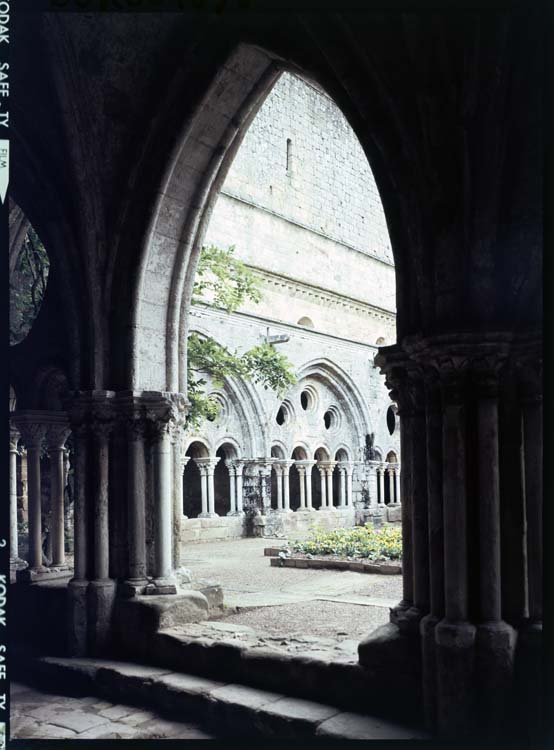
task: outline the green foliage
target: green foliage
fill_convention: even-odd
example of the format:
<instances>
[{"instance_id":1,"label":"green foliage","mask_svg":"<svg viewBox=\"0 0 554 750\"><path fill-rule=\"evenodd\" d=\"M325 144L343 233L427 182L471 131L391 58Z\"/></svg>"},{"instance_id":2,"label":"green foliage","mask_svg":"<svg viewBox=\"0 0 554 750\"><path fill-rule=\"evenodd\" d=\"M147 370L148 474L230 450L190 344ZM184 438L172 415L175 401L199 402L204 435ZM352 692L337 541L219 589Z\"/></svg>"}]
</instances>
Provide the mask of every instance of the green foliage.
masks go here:
<instances>
[{"instance_id":1,"label":"green foliage","mask_svg":"<svg viewBox=\"0 0 554 750\"><path fill-rule=\"evenodd\" d=\"M309 539L305 541L293 541L288 545L295 551L315 555L337 555L343 557L367 558L372 561L401 559L402 553L402 528L386 524L379 528L373 528L369 522L366 526L326 531L317 526L313 528Z\"/></svg>"},{"instance_id":2,"label":"green foliage","mask_svg":"<svg viewBox=\"0 0 554 750\"><path fill-rule=\"evenodd\" d=\"M190 402L189 423L197 427L203 419L214 420L219 412L218 401L205 393L206 379L201 375L209 375L215 388L222 388L225 378L237 378L261 384L264 388L274 390L281 396L296 381L288 358L268 343L263 343L242 354L231 351L211 338L192 333L188 339L188 397ZM262 297L259 278L243 263L234 257L234 247L223 250L214 246L202 248L192 299L193 304L209 301L231 313L247 300L258 303Z\"/></svg>"},{"instance_id":3,"label":"green foliage","mask_svg":"<svg viewBox=\"0 0 554 750\"><path fill-rule=\"evenodd\" d=\"M203 247L200 256L193 290L192 303L196 304L204 299L208 298L212 304L224 308L229 312L235 311L248 299L256 303L260 301L262 297L259 278L241 261L234 257L235 246L230 246L226 251L212 245Z\"/></svg>"},{"instance_id":4,"label":"green foliage","mask_svg":"<svg viewBox=\"0 0 554 750\"><path fill-rule=\"evenodd\" d=\"M21 248L13 276L10 280L10 344L14 345L23 340L28 333L39 311L45 293L49 269L49 260L45 249L33 228L30 227Z\"/></svg>"}]
</instances>

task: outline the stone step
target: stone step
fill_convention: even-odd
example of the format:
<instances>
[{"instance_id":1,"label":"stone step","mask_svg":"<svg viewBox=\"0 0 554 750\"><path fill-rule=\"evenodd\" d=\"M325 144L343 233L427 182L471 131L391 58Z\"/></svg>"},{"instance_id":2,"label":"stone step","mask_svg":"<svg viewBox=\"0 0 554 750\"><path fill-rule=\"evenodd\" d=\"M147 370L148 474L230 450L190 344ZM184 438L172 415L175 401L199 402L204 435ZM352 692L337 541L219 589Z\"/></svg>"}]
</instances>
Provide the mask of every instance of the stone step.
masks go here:
<instances>
[{"instance_id":1,"label":"stone step","mask_svg":"<svg viewBox=\"0 0 554 750\"><path fill-rule=\"evenodd\" d=\"M303 739L318 737L337 740L348 739L392 739L396 740L429 739L422 731L378 718L342 710L337 707L243 685L128 662L94 659L73 659L54 657L31 657L20 654L13 660L18 679L67 695L94 695L115 702L123 702L151 709L183 721L195 720L220 737L249 738L280 738Z\"/></svg>"},{"instance_id":2,"label":"stone step","mask_svg":"<svg viewBox=\"0 0 554 750\"><path fill-rule=\"evenodd\" d=\"M341 709L363 713L368 710L386 719L397 719L411 723L420 722L422 713L421 682L416 665L405 659L400 660L396 670L391 670L386 662L362 666L358 660L357 646L355 642L336 643L330 639L311 638L307 636L289 639L263 635L245 627L240 634L237 627L211 621L166 628L157 632L142 635L136 628L127 629L125 638L117 645L117 653L126 659L184 673L246 685L270 692L283 693L317 703L331 703ZM224 631L232 626L236 632Z\"/></svg>"}]
</instances>

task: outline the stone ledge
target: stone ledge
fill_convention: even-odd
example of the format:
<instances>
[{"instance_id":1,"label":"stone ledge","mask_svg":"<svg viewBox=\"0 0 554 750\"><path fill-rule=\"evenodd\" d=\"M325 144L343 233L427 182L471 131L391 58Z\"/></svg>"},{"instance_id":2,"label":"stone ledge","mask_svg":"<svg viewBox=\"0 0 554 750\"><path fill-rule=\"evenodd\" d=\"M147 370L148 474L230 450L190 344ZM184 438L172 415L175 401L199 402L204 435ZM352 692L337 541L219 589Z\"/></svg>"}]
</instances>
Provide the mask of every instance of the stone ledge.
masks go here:
<instances>
[{"instance_id":1,"label":"stone ledge","mask_svg":"<svg viewBox=\"0 0 554 750\"><path fill-rule=\"evenodd\" d=\"M125 696L130 703L175 715L181 721L191 718L209 725L219 738L230 737L276 738L323 737L335 739L431 739L420 730L365 715L343 711L338 707L232 682L220 682L187 674L153 668L134 663L103 660L32 657L21 655L17 662L28 682L46 685L58 677L57 689L67 695L82 694L82 686L86 684L88 694L111 700Z\"/></svg>"},{"instance_id":2,"label":"stone ledge","mask_svg":"<svg viewBox=\"0 0 554 750\"><path fill-rule=\"evenodd\" d=\"M313 559L297 557L280 558L274 555L273 551L267 552L275 548L266 548L263 553L267 556L271 556L270 565L276 567L289 567L302 568L325 569L346 570L366 573L388 575L402 574L402 565L393 563L380 564L374 563L365 563L357 561L329 560L318 558ZM278 550L276 554L278 555L281 550Z\"/></svg>"}]
</instances>

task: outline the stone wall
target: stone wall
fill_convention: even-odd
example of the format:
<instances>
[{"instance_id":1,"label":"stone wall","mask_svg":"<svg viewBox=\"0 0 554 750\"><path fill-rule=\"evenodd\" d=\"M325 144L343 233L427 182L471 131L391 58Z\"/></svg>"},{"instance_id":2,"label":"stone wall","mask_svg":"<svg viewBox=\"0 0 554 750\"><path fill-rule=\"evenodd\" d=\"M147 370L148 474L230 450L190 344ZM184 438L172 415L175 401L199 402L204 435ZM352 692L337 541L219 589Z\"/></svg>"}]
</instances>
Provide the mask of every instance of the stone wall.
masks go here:
<instances>
[{"instance_id":1,"label":"stone wall","mask_svg":"<svg viewBox=\"0 0 554 750\"><path fill-rule=\"evenodd\" d=\"M400 458L399 428L391 436L385 418L391 403L383 378L373 364L378 345L395 341L395 276L385 218L372 174L360 145L339 109L325 93L295 76L284 73L276 83L251 124L226 177L206 231L205 244L236 248L234 254L254 270L261 282L262 299L259 303L247 302L231 315L213 305L208 295L190 311L189 328L241 354L264 341L268 334L288 337L278 348L292 363L298 382L286 394L278 395L254 384L228 380L218 388L206 377L208 392L217 393L222 408L218 418L185 435L185 450L199 440L213 458L223 445L226 457L245 460L242 502L247 515L254 505L266 516L277 499L269 497L271 465L266 466L263 486L253 481L259 466L249 461L279 457L290 461L296 448L308 459L346 460L352 468L352 505L345 514L332 511L330 518L354 523L354 509L372 505L379 519L385 510L377 508L376 464L369 464L366 448L370 440L383 463L391 452ZM259 532L232 518L186 520L183 539L219 538ZM291 513L264 519L264 533L277 533L306 523L305 514ZM301 394L308 389L313 397L307 409L302 406ZM317 466L313 467L315 490L320 479ZM331 424L325 425L324 415L333 412ZM295 468L291 467L291 488L296 479Z\"/></svg>"}]
</instances>

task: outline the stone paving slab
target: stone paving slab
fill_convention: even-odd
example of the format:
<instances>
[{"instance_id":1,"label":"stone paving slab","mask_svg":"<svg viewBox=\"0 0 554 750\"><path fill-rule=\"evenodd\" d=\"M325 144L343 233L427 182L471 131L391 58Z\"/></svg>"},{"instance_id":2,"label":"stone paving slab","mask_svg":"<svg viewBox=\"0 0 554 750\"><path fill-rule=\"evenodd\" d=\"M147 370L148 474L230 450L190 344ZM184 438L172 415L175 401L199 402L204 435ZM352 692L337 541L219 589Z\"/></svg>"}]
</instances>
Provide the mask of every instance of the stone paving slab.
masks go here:
<instances>
[{"instance_id":1,"label":"stone paving slab","mask_svg":"<svg viewBox=\"0 0 554 750\"><path fill-rule=\"evenodd\" d=\"M154 739L159 738L212 739L213 735L207 733L195 724L188 722L170 721L151 711L140 710L135 706L116 704L92 696L84 697L70 697L43 692L19 683L11 682L11 739ZM95 670L107 664L114 670L121 668L121 675L153 674L151 669L119 662L94 662ZM67 664L72 660L51 658L42 660L52 668L56 667L73 671L78 669L89 670L91 660L77 660L81 666ZM165 670L156 670L158 679L167 674Z\"/></svg>"}]
</instances>

